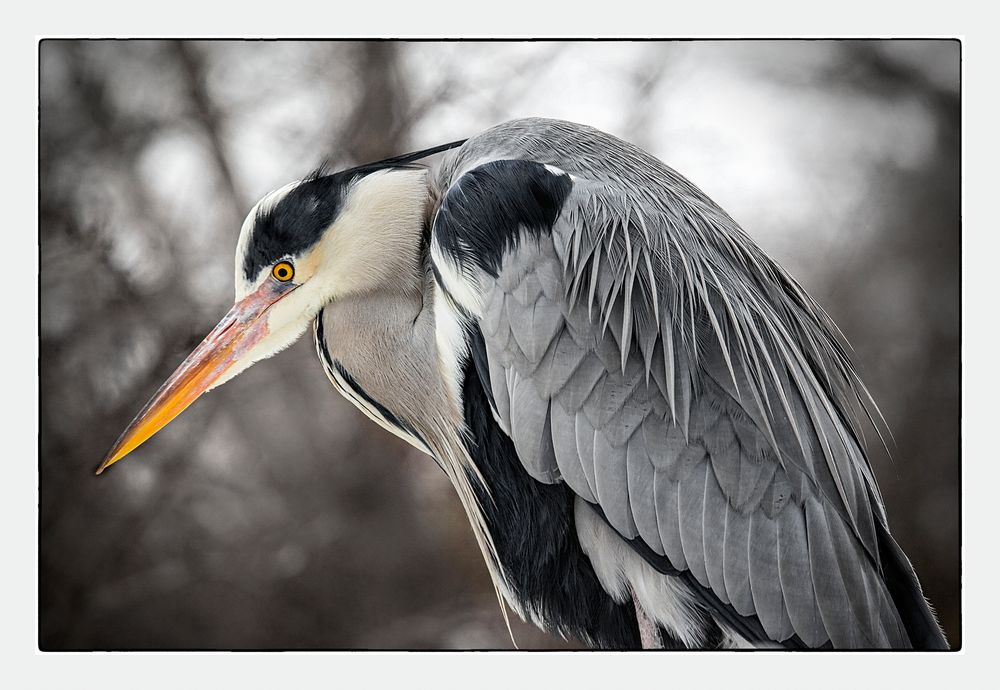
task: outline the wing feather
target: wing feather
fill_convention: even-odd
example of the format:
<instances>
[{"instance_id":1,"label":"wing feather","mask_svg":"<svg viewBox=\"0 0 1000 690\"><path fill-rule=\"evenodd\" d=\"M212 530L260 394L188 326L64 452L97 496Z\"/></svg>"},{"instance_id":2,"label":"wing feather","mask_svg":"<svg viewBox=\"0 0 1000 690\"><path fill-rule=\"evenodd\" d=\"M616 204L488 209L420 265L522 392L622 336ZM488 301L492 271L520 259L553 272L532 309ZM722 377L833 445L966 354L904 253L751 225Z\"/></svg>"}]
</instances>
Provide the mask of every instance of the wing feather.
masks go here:
<instances>
[{"instance_id":1,"label":"wing feather","mask_svg":"<svg viewBox=\"0 0 1000 690\"><path fill-rule=\"evenodd\" d=\"M511 393L510 431L521 461L531 476L541 482L550 483L559 479L552 439L551 425L548 401L541 398L530 381L515 375Z\"/></svg>"},{"instance_id":2,"label":"wing feather","mask_svg":"<svg viewBox=\"0 0 1000 690\"><path fill-rule=\"evenodd\" d=\"M818 608L816 597L812 585L812 574L808 548L803 548L808 542L804 510L799 506L791 506L788 510L784 511L778 521L778 564L779 580L789 617L797 633L806 645L812 647L820 646L827 641L826 630Z\"/></svg>"},{"instance_id":3,"label":"wing feather","mask_svg":"<svg viewBox=\"0 0 1000 690\"><path fill-rule=\"evenodd\" d=\"M627 477L630 507L639 537L656 553L663 556L665 553L659 532L656 512L657 506L654 493L655 481L655 469L643 443L637 442L628 444L626 448Z\"/></svg>"},{"instance_id":4,"label":"wing feather","mask_svg":"<svg viewBox=\"0 0 1000 690\"><path fill-rule=\"evenodd\" d=\"M555 455L559 470L564 480L575 493L591 503L597 504L597 498L590 486L582 466L583 451L578 447L577 428L578 419L575 414L568 412L559 402L554 402L551 407L551 431ZM592 440L592 434L585 437Z\"/></svg>"},{"instance_id":5,"label":"wing feather","mask_svg":"<svg viewBox=\"0 0 1000 690\"><path fill-rule=\"evenodd\" d=\"M609 508L605 513L608 522L623 536L631 540L638 534L629 498L627 454L627 448L624 444L616 446L611 443L607 434L596 434L594 443L595 475L598 503Z\"/></svg>"},{"instance_id":6,"label":"wing feather","mask_svg":"<svg viewBox=\"0 0 1000 690\"><path fill-rule=\"evenodd\" d=\"M486 345L498 421L509 434L528 473L542 482L564 481L583 499L597 505L611 526L627 539L637 538L674 570L687 572L704 589L698 595L726 621L736 614L759 620L740 629L761 629L774 641L801 642L810 647L908 646L907 635L880 571L878 544L882 505L842 393L864 398L819 309L716 208L689 184L673 206L621 187L621 179L578 171L548 227L506 226L504 251L442 275L476 275L464 288L479 292L480 309L471 308ZM459 234L452 246L463 248L461 232L479 236L438 213L434 231ZM538 203L538 193L518 203ZM538 190L554 182L540 179ZM547 169L536 175L560 175Z\"/></svg>"},{"instance_id":7,"label":"wing feather","mask_svg":"<svg viewBox=\"0 0 1000 690\"><path fill-rule=\"evenodd\" d=\"M750 583L749 574L750 562L748 556L748 543L750 536L750 516L734 509L726 511L726 526L723 541L723 580L728 599L739 614L745 616L752 616L756 614Z\"/></svg>"},{"instance_id":8,"label":"wing feather","mask_svg":"<svg viewBox=\"0 0 1000 690\"><path fill-rule=\"evenodd\" d=\"M752 514L750 520L750 538L748 542L749 578L756 613L768 635L776 641L783 641L795 633L785 607L778 565L777 522L758 510Z\"/></svg>"},{"instance_id":9,"label":"wing feather","mask_svg":"<svg viewBox=\"0 0 1000 690\"><path fill-rule=\"evenodd\" d=\"M666 478L660 470L655 470L654 475L654 494L656 517L661 543L669 560L674 567L680 570L687 570L688 566L681 539L678 502L679 498L679 484Z\"/></svg>"},{"instance_id":10,"label":"wing feather","mask_svg":"<svg viewBox=\"0 0 1000 690\"><path fill-rule=\"evenodd\" d=\"M703 537L704 523L704 509L707 486L712 479L707 459L703 458L684 477L678 484L677 518L679 522L681 541L688 567L699 583L706 588L710 586L706 567Z\"/></svg>"},{"instance_id":11,"label":"wing feather","mask_svg":"<svg viewBox=\"0 0 1000 690\"><path fill-rule=\"evenodd\" d=\"M709 585L723 603L731 604L725 583L724 568L724 548L730 513L734 512L713 473L709 469L706 473L705 488L705 495L702 520L702 547L705 557L705 564Z\"/></svg>"}]
</instances>

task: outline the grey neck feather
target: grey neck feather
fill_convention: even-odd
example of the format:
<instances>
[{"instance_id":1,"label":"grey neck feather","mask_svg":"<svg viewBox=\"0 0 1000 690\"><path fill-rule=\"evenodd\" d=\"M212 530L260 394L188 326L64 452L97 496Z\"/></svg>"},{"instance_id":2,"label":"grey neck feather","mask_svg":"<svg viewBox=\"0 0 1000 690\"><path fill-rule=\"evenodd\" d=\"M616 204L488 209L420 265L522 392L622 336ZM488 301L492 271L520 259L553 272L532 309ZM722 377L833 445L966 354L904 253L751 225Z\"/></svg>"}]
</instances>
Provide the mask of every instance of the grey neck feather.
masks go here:
<instances>
[{"instance_id":1,"label":"grey neck feather","mask_svg":"<svg viewBox=\"0 0 1000 690\"><path fill-rule=\"evenodd\" d=\"M488 488L467 450L463 439L464 419L454 380L461 362L448 361L438 349L435 308L440 308L425 242L425 221L410 223L415 261L400 262L406 273L373 289L338 297L323 308L322 339L330 358L340 363L366 393L415 431L454 486L468 517L500 600L502 591L509 591L473 483L478 480L484 488ZM507 614L501 603L501 611L506 622Z\"/></svg>"},{"instance_id":2,"label":"grey neck feather","mask_svg":"<svg viewBox=\"0 0 1000 690\"><path fill-rule=\"evenodd\" d=\"M418 428L429 410L444 410L449 408L441 399L446 393L437 374L433 306L422 291L405 291L387 289L358 295L350 295L332 302L324 308L323 328L325 341L329 354L343 366L367 393L401 419Z\"/></svg>"},{"instance_id":3,"label":"grey neck feather","mask_svg":"<svg viewBox=\"0 0 1000 690\"><path fill-rule=\"evenodd\" d=\"M426 267L426 253L423 248L423 227L412 227L413 244L394 258L397 280L386 282L371 290L339 297L325 307L322 323L324 340L330 356L341 364L371 397L422 434L429 433L444 420L436 419L442 411L457 412L457 408L448 401L447 391L438 373L433 302L433 280ZM448 425L456 429L461 428L461 419L449 414Z\"/></svg>"}]
</instances>

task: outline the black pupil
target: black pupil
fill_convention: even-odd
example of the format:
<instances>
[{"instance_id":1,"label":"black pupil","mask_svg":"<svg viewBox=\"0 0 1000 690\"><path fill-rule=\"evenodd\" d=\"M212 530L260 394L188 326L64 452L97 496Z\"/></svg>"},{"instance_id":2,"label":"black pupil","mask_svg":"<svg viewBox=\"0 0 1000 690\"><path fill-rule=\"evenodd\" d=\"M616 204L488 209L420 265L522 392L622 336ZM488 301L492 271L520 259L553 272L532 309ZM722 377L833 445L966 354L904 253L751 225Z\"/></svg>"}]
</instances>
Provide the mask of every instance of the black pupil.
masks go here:
<instances>
[{"instance_id":1,"label":"black pupil","mask_svg":"<svg viewBox=\"0 0 1000 690\"><path fill-rule=\"evenodd\" d=\"M283 266L278 268L278 277L281 278L286 278L288 274L288 268Z\"/></svg>"}]
</instances>

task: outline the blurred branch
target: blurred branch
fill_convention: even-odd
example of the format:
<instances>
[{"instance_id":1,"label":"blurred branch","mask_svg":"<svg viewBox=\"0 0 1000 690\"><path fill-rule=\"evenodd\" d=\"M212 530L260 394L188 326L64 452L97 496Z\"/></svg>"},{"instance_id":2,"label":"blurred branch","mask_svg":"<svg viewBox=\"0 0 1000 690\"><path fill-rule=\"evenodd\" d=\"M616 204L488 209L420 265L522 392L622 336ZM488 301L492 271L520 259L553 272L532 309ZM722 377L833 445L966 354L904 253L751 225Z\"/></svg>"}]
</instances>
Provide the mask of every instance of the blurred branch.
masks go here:
<instances>
[{"instance_id":1,"label":"blurred branch","mask_svg":"<svg viewBox=\"0 0 1000 690\"><path fill-rule=\"evenodd\" d=\"M884 50L881 41L850 41L842 44L842 49L846 54L845 59L851 63L854 69L848 72L855 82L878 92L906 93L919 92L926 94L942 112L956 112L960 104L959 92L940 88L920 69L894 59Z\"/></svg>"},{"instance_id":2,"label":"blurred branch","mask_svg":"<svg viewBox=\"0 0 1000 690\"><path fill-rule=\"evenodd\" d=\"M238 227L249 205L238 191L234 172L225 149L225 144L223 139L224 119L215 104L207 87L207 63L202 54L191 42L178 40L171 43L174 54L187 77L187 93L196 113L198 122L207 138L210 152L215 163L225 196L225 204L231 216L231 226Z\"/></svg>"},{"instance_id":3,"label":"blurred branch","mask_svg":"<svg viewBox=\"0 0 1000 690\"><path fill-rule=\"evenodd\" d=\"M158 123L153 121L124 122L109 95L105 77L88 68L86 54L79 43L73 42L66 44L67 58L65 62L73 86L72 95L80 106L76 111L84 117L78 125L84 132L97 132L97 141L90 141L85 137L76 147L81 159L106 158L113 162L112 169L123 172L117 179L128 188L128 198L134 208L161 228L165 223L156 216L156 205L152 202L136 168L137 153L160 133ZM58 214L68 218L76 212L70 207L71 199L68 195L60 200L57 195L60 190L45 185L45 190L40 199L40 212ZM164 265L172 269L177 263L172 260L176 252L171 232L157 234L156 240L167 254ZM105 260L110 261L110 243L100 242L106 251ZM128 274L118 271L123 280L130 282Z\"/></svg>"},{"instance_id":4,"label":"blurred branch","mask_svg":"<svg viewBox=\"0 0 1000 690\"><path fill-rule=\"evenodd\" d=\"M395 42L367 41L357 44L357 78L361 93L336 142L331 142L330 150L343 149L354 162L371 161L397 154L411 123L405 117L408 100L408 91L399 75L398 62L399 47Z\"/></svg>"},{"instance_id":5,"label":"blurred branch","mask_svg":"<svg viewBox=\"0 0 1000 690\"><path fill-rule=\"evenodd\" d=\"M446 75L438 81L436 86L421 98L412 104L404 117L400 119L396 126L390 134L390 138L396 140L402 138L403 130L412 129L413 125L419 122L429 114L433 109L451 101L457 90L457 71L453 65Z\"/></svg>"},{"instance_id":6,"label":"blurred branch","mask_svg":"<svg viewBox=\"0 0 1000 690\"><path fill-rule=\"evenodd\" d=\"M827 75L830 80L861 90L871 97L882 99L904 95L918 94L934 112L935 119L940 125L937 129L938 135L945 138L940 144L953 149L957 145L961 121L961 96L958 90L952 91L939 87L920 69L892 58L883 48L883 41L859 40L839 43L842 56L839 68L835 73Z\"/></svg>"},{"instance_id":7,"label":"blurred branch","mask_svg":"<svg viewBox=\"0 0 1000 690\"><path fill-rule=\"evenodd\" d=\"M650 119L654 112L652 108L656 105L654 98L670 66L666 54L670 49L655 44L642 54L633 70L629 80L632 93L632 106L628 111L628 117L623 130L632 142L642 147L652 148L650 138Z\"/></svg>"},{"instance_id":8,"label":"blurred branch","mask_svg":"<svg viewBox=\"0 0 1000 690\"><path fill-rule=\"evenodd\" d=\"M547 49L543 51L540 46L538 51L505 68L502 73L496 75L494 82L486 85L480 84L474 85L486 92L480 98L484 106L480 111L486 113L487 122L496 124L512 116L509 103L517 97L521 97L525 88L525 75L531 74L530 84L544 84L547 72L555 65L557 57L565 51L569 43L557 41L547 45ZM521 116L539 115L541 113L516 113ZM515 96L514 91L520 92Z\"/></svg>"}]
</instances>

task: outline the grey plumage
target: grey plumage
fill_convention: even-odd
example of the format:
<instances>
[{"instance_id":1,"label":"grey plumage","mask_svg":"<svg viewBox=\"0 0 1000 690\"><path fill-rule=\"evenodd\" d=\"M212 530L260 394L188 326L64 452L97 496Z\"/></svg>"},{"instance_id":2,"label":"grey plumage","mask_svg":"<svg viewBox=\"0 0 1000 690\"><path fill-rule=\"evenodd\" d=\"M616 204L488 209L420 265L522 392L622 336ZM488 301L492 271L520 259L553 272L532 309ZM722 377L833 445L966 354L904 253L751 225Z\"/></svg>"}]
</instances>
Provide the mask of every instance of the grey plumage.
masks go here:
<instances>
[{"instance_id":1,"label":"grey plumage","mask_svg":"<svg viewBox=\"0 0 1000 690\"><path fill-rule=\"evenodd\" d=\"M519 242L505 253L496 276L461 265L481 303L467 306L482 328L500 425L509 431L527 472L540 482L564 481L583 499L598 506L612 527L625 539L639 539L743 616L756 616L771 640L784 641L795 635L808 646L863 647L909 647L911 643L883 577L878 531L888 532L882 501L862 445L858 411L874 422L880 417L821 308L723 212L694 186L640 149L590 128L557 121L533 119L504 124L471 140L446 163L439 179L445 191L465 173L490 160L523 159L554 166L553 175L570 174L573 187L548 235L518 231Z\"/></svg>"},{"instance_id":2,"label":"grey plumage","mask_svg":"<svg viewBox=\"0 0 1000 690\"><path fill-rule=\"evenodd\" d=\"M498 593L518 612L553 631L614 649L640 645L943 648L947 646L906 557L889 534L882 502L861 441L861 414L878 427L878 414L823 311L725 213L682 177L638 148L589 127L533 118L506 123L469 140L445 160L436 179L412 162L461 142L328 174L324 170L265 196L244 222L235 258L237 303L150 400L107 455L99 473L132 451L203 393L295 342L313 321L317 353L334 386L369 417L432 456L457 492Z\"/></svg>"}]
</instances>

